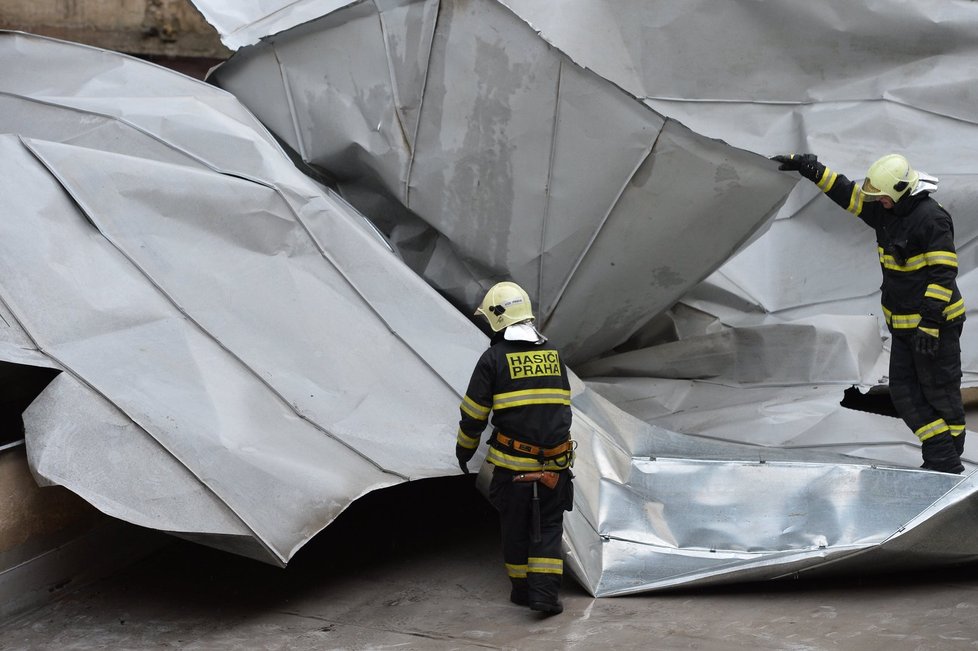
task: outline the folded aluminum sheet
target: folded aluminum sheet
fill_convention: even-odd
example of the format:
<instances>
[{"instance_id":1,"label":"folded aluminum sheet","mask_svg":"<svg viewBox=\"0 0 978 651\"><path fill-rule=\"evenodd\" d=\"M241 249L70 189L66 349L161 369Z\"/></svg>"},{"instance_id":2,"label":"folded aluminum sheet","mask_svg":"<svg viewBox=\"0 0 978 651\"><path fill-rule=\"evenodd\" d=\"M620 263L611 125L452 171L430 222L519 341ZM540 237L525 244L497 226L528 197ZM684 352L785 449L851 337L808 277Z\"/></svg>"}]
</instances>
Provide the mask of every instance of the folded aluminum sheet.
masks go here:
<instances>
[{"instance_id":1,"label":"folded aluminum sheet","mask_svg":"<svg viewBox=\"0 0 978 651\"><path fill-rule=\"evenodd\" d=\"M2 361L52 366L63 371L25 414L30 462L42 481L63 484L109 514L281 564L360 494L403 481L446 474L457 468L451 451L461 387L486 340L483 334L407 269L352 208L299 173L257 121L225 92L140 61L112 53L15 33L2 33L0 47L7 71L0 87L0 141L4 208L0 239L0 296L12 327L2 329Z\"/></svg>"},{"instance_id":2,"label":"folded aluminum sheet","mask_svg":"<svg viewBox=\"0 0 978 651\"><path fill-rule=\"evenodd\" d=\"M53 283L59 301L66 299L89 329L66 328L45 312L51 309L64 320L67 309L47 300L48 290L43 282L27 292L25 279L9 291L0 280L0 291L7 305L15 294L25 305L10 307L11 316L33 343L29 352L65 370L28 411L29 445L45 454L31 456L36 467L45 465L56 482L84 487L86 497L105 510L153 522L168 522L183 513L155 513L151 510L174 511L191 503L198 508L172 531L209 543L279 563L364 490L364 471L379 474L378 486L403 480L402 468L377 466L372 454L385 459L383 446L372 444L382 436L390 443L390 430L375 431L377 424L360 412L347 429L345 419L332 411L346 407L357 413L361 404L386 404L390 396L381 388L375 392L328 396L329 387L340 393L348 376L338 369L314 369L307 359L318 351L335 355L332 344L328 348L307 337L272 337L268 333L294 333L298 325L282 322L297 315L287 296L320 295L328 305L312 316L317 322L341 311L350 331L377 334L372 344L387 347L388 363L401 371L402 357L390 354L405 342L443 383L442 392L424 398L429 420L438 420L448 401L449 424L454 420L459 391L464 385L468 371L485 341L469 323L409 272L336 196L296 177L287 160L250 116L240 116L233 98L194 86L169 88L164 84L180 77L167 74L152 82L164 85L147 89L147 82L159 69L144 73L134 61L106 53L100 68L96 54L84 58L76 48L53 43L21 36L12 50L31 50L35 58L21 68L43 69L42 60L58 59L57 50L77 65L78 74L53 75L33 85L36 75L3 89L2 98L35 103L31 111L20 109L15 126L8 110L1 114L5 131L25 135L9 138L10 158L25 164L32 158L17 159L16 144L38 163L38 178L23 178L25 185L38 191L28 194L9 183L3 196L18 195L16 206L26 214L63 215L66 221L85 222L72 231L85 243L78 248L92 254L107 242L115 253L91 266L112 271L98 274L103 292L80 286L79 298L68 300L63 279ZM567 515L565 539L569 569L593 595L612 595L667 587L777 578L802 572L821 573L864 571L891 566L930 566L974 559L972 518L965 518L975 495L972 479L882 466L813 447L769 447L752 442L736 443L692 436L651 425L624 412L574 378L574 437L579 443L575 510ZM718 197L732 188L725 161L754 166L744 192L756 187L761 197L770 190L769 183L782 184L785 175L773 174L770 165L718 142L706 140L661 115L660 135L672 130L659 165L654 165L661 192L672 178L684 192L704 185L688 186L685 171L714 168L713 197L690 194L696 211L719 204ZM443 429L429 437L426 425L403 439L393 463L414 464L419 477L452 472L451 446L453 426ZM835 342L833 359L845 362L835 377L872 375L878 339L863 349L865 322L850 328L815 326L814 340ZM607 241L604 226L584 237L601 255L579 255L576 264L587 272L571 274L592 292L602 289L601 260L617 249ZM305 483L281 476L299 469L314 491L323 489L318 498L332 503L299 523L287 507L279 521L269 515L287 499L308 500ZM395 215L409 222L394 238L403 257L419 269L411 256L434 258L429 251L410 250L412 231L424 243L425 216L403 210ZM741 222L729 241L723 241L731 232L714 230L709 252L735 250L770 216L765 213ZM301 231L314 241L323 259L327 257L364 299L359 305L340 290L343 285L317 267ZM354 456L353 464L329 464L312 469L324 439L346 443L346 450L367 452ZM45 248L26 242L23 257L38 256L49 264L32 263L42 278L50 265L67 277L51 252L69 247L45 231L54 246ZM479 276L462 265L463 275L448 262L462 260L451 238L439 237L432 246L452 249L442 257L444 278L462 277L458 287L469 286L463 278ZM447 4L378 3L377 9L427 13L425 20L441 23ZM113 272L121 275L121 289L142 279L153 287L130 308L130 301L103 302L116 295ZM169 215L175 192L161 181L173 175L189 189L179 198L190 204L200 203L203 209L189 214ZM475 171L485 142L503 144L519 139L519 129L503 138L476 140L471 150L460 147ZM500 32L523 28L503 21L487 1L469 14L483 17ZM697 282L694 276L716 266L718 260L704 264L694 262L677 274L686 290ZM605 221L625 228L608 228L626 245L631 209L614 216L611 208ZM365 128L352 146L341 145L340 158L369 157L361 144L374 136ZM179 354L164 356L154 342L158 332L168 332L178 325L193 331L165 337ZM228 468L180 456L183 450L229 458ZM356 351L363 341L336 328L330 342ZM148 134L162 153L144 154L150 143L120 141L119 131L128 136ZM577 313L557 314L562 298L551 306L549 328L557 328L566 319L581 318ZM386 96L382 90L355 96L372 110L380 106ZM583 167L568 177L570 187L597 171L578 157L575 161ZM118 341L138 358L144 353L157 363L138 364L111 348ZM152 97L153 119L145 119L151 109L131 101L134 87ZM116 475L136 482L132 495L123 495L111 484ZM247 142L258 155L241 158L248 148L229 147L233 155L222 156L221 145L228 139L235 144ZM237 431L237 427L262 426L263 447ZM332 430L314 441L294 420ZM244 459L260 471L260 477L241 477L234 469ZM207 272L207 283L175 267L198 264ZM623 327L613 322L615 339L641 325L636 318ZM405 407L397 431L414 426L415 414ZM456 110L442 114L442 120L470 120L473 114ZM150 174L134 175L130 167L148 157ZM323 390L328 406L321 409L314 391L307 400L301 389ZM45 203L55 206L69 196L79 203L48 211L37 208ZM127 219L118 212L133 209L140 229L128 228ZM170 102L172 94L182 97L183 124ZM457 75L441 88L446 92L462 85L466 75ZM148 473L139 479L122 467L130 461ZM332 117L324 116L321 123L301 127L311 132L331 126ZM608 260L630 266L630 274L647 270L634 260ZM214 182L214 199L197 197L196 191ZM145 444L139 450L114 448L134 438ZM80 122L98 123L97 114L107 118L106 123L81 132ZM235 494L238 481L247 482L250 500ZM299 460L293 438L311 443ZM445 202L430 190L426 204L440 208ZM72 359L92 379L79 379L78 370L63 363ZM576 323L566 327L573 337L589 331ZM109 467L108 480L79 476L94 469L104 476ZM389 324L386 333L369 325L377 317ZM51 114L69 108L72 118L50 120ZM336 114L354 128L356 112ZM196 492L214 496L206 508L201 506ZM394 206L399 195L389 190L383 205ZM240 290L239 282L257 285L255 295ZM162 504L149 504L155 490L167 497ZM79 164L73 164L76 146L100 151L79 153ZM314 476L328 466L333 483ZM594 100L593 88L586 87L579 101ZM448 193L455 187L442 181L431 186ZM668 233L669 223L653 219L650 224ZM604 130L616 132L614 121L598 121ZM163 450L150 460L128 455L148 455L158 447ZM91 465L74 466L71 452ZM63 337L72 341L58 342L57 332L82 333ZM133 195L133 206L112 194ZM160 397L175 398L167 408L158 404ZM244 184L241 180L266 187L268 194ZM442 165L457 179L459 166ZM665 272L656 279L667 285L673 278ZM784 328L774 328L775 340L784 339ZM390 281L398 286L387 295L382 290ZM493 129L505 126L494 122L501 113L487 120ZM73 418L76 414L87 414L81 427ZM211 304L216 295L227 303L222 307ZM230 114L235 127L225 124L222 114ZM287 278L281 297L273 290ZM276 273L276 264L287 267L289 274ZM460 28L456 32L473 36L476 30ZM286 495L262 493L279 487ZM293 73L291 67L283 65L284 79ZM214 470L212 486L203 470ZM418 106L418 124L424 123L424 112ZM616 302L605 296L602 310ZM274 68L275 61L263 59L261 65ZM357 198L362 201L372 193L367 188ZM535 45L516 44L529 50L540 51ZM561 59L561 66L584 75ZM116 78L109 72L130 67ZM602 353L604 344L587 342ZM631 183L636 175L623 177L621 183ZM747 378L755 379L754 371L744 368ZM95 352L103 345L108 351L100 357ZM658 308L648 313L654 318L664 310ZM458 58L473 63L484 57ZM216 219L206 217L214 212L226 216ZM366 281L383 275L384 283ZM267 382L251 381L264 373ZM316 237L327 227L330 237ZM111 395L98 392L100 386L111 390ZM172 478L182 474L191 475L190 480ZM278 403L262 391L280 396ZM74 97L78 86L85 100ZM80 448L92 448L87 459ZM31 225L45 225L40 216ZM366 257L364 252L378 251L379 255ZM360 167L375 169L369 160ZM321 371L310 380L305 373ZM238 201L238 190L249 200ZM581 352L581 362L593 361ZM269 540L278 545L271 554ZM524 29L524 37L538 38ZM267 300L274 309L261 308ZM122 156L130 168L115 159ZM668 295L660 289L653 297ZM212 282L218 287L197 287ZM0 278L9 278L9 267ZM269 219L279 227L268 228ZM579 107L577 99L567 107ZM214 252L193 251L205 247ZM387 173L382 163L375 168Z\"/></svg>"},{"instance_id":3,"label":"folded aluminum sheet","mask_svg":"<svg viewBox=\"0 0 978 651\"><path fill-rule=\"evenodd\" d=\"M816 7L803 2L764 3L746 0L721 4L570 0L554 13L543 3L521 0L501 1L575 62L616 83L660 113L702 133L761 154L812 150L836 170L859 179L873 160L890 151L904 152L915 166L941 178L936 198L954 215L960 284L970 310L963 337L964 385L978 385L978 348L966 343L978 339L973 297L978 295L978 216L972 208L978 192L978 157L973 62L978 54L978 20L971 3L825 2ZM839 406L843 387L885 387L888 338L879 305L879 274L873 233L829 201L811 184L802 180L765 234L681 299L688 309L676 321L713 319L711 333L676 322L670 325L692 337L579 369L584 375L601 374L591 385L646 421L700 436L770 445L822 445L847 454L910 465L919 458L916 442L899 420L852 412ZM820 360L839 358L824 340L854 315L870 315L883 335L883 351L875 370L856 374L844 360L831 378L817 372L823 365L782 367L765 377L779 342L770 326L794 327L819 316L826 331L819 342L798 340L796 346L813 349ZM695 375L696 359L708 341L721 346L741 367L737 374ZM667 360L684 360L682 373L662 369ZM610 372L624 363L629 368L622 378ZM975 458L974 442L967 445L968 458ZM814 400L798 395L806 386ZM741 404L732 414L723 407Z\"/></svg>"},{"instance_id":4,"label":"folded aluminum sheet","mask_svg":"<svg viewBox=\"0 0 978 651\"><path fill-rule=\"evenodd\" d=\"M978 192L978 112L973 65L978 55L978 17L971 2L907 3L897 0L863 3L834 0L813 5L802 0L787 0L774 5L756 0L738 0L718 4L701 0L679 4L638 0L569 0L557 11L536 0L499 0L575 62L610 80L660 113L700 133L761 154L809 151L851 178L861 178L872 161L891 151L904 152L915 166L942 179L936 197L954 216L960 267L959 283L965 296L978 296L974 271L978 264L978 214L972 209ZM769 231L690 296L686 301L729 322L742 323L761 312L788 320L810 314L879 314L877 262L872 232L852 220L805 181ZM964 349L965 384L978 384L978 346ZM978 318L968 318L964 339L978 339ZM966 301L970 313L978 301Z\"/></svg>"},{"instance_id":5,"label":"folded aluminum sheet","mask_svg":"<svg viewBox=\"0 0 978 651\"><path fill-rule=\"evenodd\" d=\"M624 342L651 317L664 310L715 269L775 213L795 182L763 158L706 138L653 111L606 80L577 65L537 36L526 24L497 2L460 3L419 0L412 2L361 2L244 48L211 74L210 80L235 94L306 162L336 177L345 195L388 234L411 267L460 306L475 304L494 281L511 277L535 297L538 322L572 362L587 360Z\"/></svg>"}]
</instances>

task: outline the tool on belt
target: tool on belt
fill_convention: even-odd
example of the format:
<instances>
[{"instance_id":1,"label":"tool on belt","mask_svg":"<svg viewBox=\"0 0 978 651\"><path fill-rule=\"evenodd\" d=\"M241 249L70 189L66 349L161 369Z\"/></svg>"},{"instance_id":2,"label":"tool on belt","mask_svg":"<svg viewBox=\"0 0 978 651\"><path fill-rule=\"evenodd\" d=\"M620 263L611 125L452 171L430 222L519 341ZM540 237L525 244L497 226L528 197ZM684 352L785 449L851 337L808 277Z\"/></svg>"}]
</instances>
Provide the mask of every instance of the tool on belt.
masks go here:
<instances>
[{"instance_id":1,"label":"tool on belt","mask_svg":"<svg viewBox=\"0 0 978 651\"><path fill-rule=\"evenodd\" d=\"M494 434L494 438L500 445L522 453L536 457L541 464L547 461L552 461L561 468L571 465L575 443L569 438L564 442L551 448L544 448L517 440L504 434L497 430ZM565 463L557 463L556 458L565 457Z\"/></svg>"},{"instance_id":2,"label":"tool on belt","mask_svg":"<svg viewBox=\"0 0 978 651\"><path fill-rule=\"evenodd\" d=\"M554 471L539 471L535 472L519 473L513 476L513 482L539 482L543 484L548 488L552 490L555 488L559 480L559 474Z\"/></svg>"},{"instance_id":3,"label":"tool on belt","mask_svg":"<svg viewBox=\"0 0 978 651\"><path fill-rule=\"evenodd\" d=\"M518 473L513 476L513 482L532 482L533 494L531 501L531 510L532 514L531 525L531 542L538 543L542 540L541 530L540 506L538 492L538 483L542 483L552 490L556 487L559 480L559 473L552 471L536 471L538 472Z\"/></svg>"}]
</instances>

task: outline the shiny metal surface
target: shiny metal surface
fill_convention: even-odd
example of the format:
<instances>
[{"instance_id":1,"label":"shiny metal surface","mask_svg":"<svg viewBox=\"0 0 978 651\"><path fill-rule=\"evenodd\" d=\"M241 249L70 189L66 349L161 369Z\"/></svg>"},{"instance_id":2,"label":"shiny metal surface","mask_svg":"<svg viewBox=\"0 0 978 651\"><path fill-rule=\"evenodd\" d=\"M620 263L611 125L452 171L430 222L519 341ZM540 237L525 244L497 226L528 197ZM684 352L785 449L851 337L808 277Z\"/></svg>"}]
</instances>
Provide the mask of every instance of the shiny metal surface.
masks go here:
<instances>
[{"instance_id":1,"label":"shiny metal surface","mask_svg":"<svg viewBox=\"0 0 978 651\"><path fill-rule=\"evenodd\" d=\"M747 63L744 33L802 29L838 31L793 1L757 22L758 2L733 2L714 13L653 3L572 2L561 12L524 2L358 2L316 15L305 1L268 14L263 4L200 1L205 16L227 15L226 42L251 43L213 75L232 95L123 56L22 35L3 33L0 48L13 73L0 80L0 173L7 218L0 227L0 297L9 327L0 331L0 359L63 369L26 414L32 468L43 481L66 485L109 514L280 565L359 495L404 480L456 473L451 451L458 400L485 338L450 303L468 308L489 281L510 276L533 291L543 328L574 361L574 438L579 442L575 505L564 521L567 568L592 595L605 596L684 586L949 564L976 559L975 479L913 470L919 451L895 419L840 408L842 389L885 384L886 343L875 315L872 242L813 191L765 160L772 153L813 149L855 177L864 158L895 141L921 151L920 168L949 179L944 196L958 222L963 292L974 286L973 131L965 58L977 39L968 20L915 23L920 14L831 3L851 19L842 39L853 47L897 34L946 34L947 57L913 49L883 73L894 86L858 84L874 60L835 59L809 42L804 60L852 71L831 80L818 70L791 71L799 60L784 46ZM386 241L347 202L297 173L265 126L307 161L336 178L342 195L372 219ZM672 48L722 23L715 51ZM939 76L913 64L933 61Z\"/></svg>"}]
</instances>

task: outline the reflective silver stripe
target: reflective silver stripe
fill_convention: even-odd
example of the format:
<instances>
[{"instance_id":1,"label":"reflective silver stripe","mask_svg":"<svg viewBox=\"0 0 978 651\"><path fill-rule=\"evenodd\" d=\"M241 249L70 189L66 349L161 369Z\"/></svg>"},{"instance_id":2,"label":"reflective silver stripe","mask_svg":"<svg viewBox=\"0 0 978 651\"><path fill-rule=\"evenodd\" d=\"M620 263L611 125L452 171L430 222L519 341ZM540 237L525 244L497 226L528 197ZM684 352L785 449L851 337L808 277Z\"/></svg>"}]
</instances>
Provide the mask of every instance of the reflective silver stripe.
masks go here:
<instances>
[{"instance_id":1,"label":"reflective silver stripe","mask_svg":"<svg viewBox=\"0 0 978 651\"><path fill-rule=\"evenodd\" d=\"M952 296L952 290L941 286L937 284L929 284L926 289L925 293L925 297L932 298L946 302L949 302Z\"/></svg>"},{"instance_id":2,"label":"reflective silver stripe","mask_svg":"<svg viewBox=\"0 0 978 651\"><path fill-rule=\"evenodd\" d=\"M963 298L942 310L946 320L952 320L964 314L965 309Z\"/></svg>"},{"instance_id":3,"label":"reflective silver stripe","mask_svg":"<svg viewBox=\"0 0 978 651\"><path fill-rule=\"evenodd\" d=\"M528 566L525 564L515 564L505 563L507 573L510 578L526 578Z\"/></svg>"},{"instance_id":4,"label":"reflective silver stripe","mask_svg":"<svg viewBox=\"0 0 978 651\"><path fill-rule=\"evenodd\" d=\"M493 447L490 447L486 459L494 465L516 471L526 471L530 472L544 470L562 470L572 465L572 453L568 453L542 463L531 457L525 457L507 454Z\"/></svg>"},{"instance_id":5,"label":"reflective silver stripe","mask_svg":"<svg viewBox=\"0 0 978 651\"><path fill-rule=\"evenodd\" d=\"M533 404L547 404L570 405L570 391L559 389L532 389L503 393L494 395L492 409L496 410Z\"/></svg>"},{"instance_id":6,"label":"reflective silver stripe","mask_svg":"<svg viewBox=\"0 0 978 651\"><path fill-rule=\"evenodd\" d=\"M942 433L949 431L949 427L943 419L940 418L914 431L919 440L922 442Z\"/></svg>"},{"instance_id":7,"label":"reflective silver stripe","mask_svg":"<svg viewBox=\"0 0 978 651\"><path fill-rule=\"evenodd\" d=\"M457 434L457 444L462 447L468 449L473 449L477 448L480 440L480 438L476 438L466 435L459 427Z\"/></svg>"},{"instance_id":8,"label":"reflective silver stripe","mask_svg":"<svg viewBox=\"0 0 978 651\"><path fill-rule=\"evenodd\" d=\"M895 314L884 306L882 306L886 323L896 329L910 329L918 327L921 320L921 315L917 314ZM964 314L965 310L963 298L943 309L943 314L946 321L950 321Z\"/></svg>"},{"instance_id":9,"label":"reflective silver stripe","mask_svg":"<svg viewBox=\"0 0 978 651\"><path fill-rule=\"evenodd\" d=\"M460 405L460 409L469 416L478 420L487 420L490 409L475 402L466 395Z\"/></svg>"},{"instance_id":10,"label":"reflective silver stripe","mask_svg":"<svg viewBox=\"0 0 978 651\"><path fill-rule=\"evenodd\" d=\"M888 270L904 272L912 272L917 271L927 266L946 265L944 266L958 267L957 257L955 253L943 251L928 252L910 257L901 265L892 255L884 254L882 247L878 247L878 252L880 263Z\"/></svg>"},{"instance_id":11,"label":"reflective silver stripe","mask_svg":"<svg viewBox=\"0 0 978 651\"><path fill-rule=\"evenodd\" d=\"M563 566L563 560L558 558L536 557L529 557L528 562L527 571L533 573L558 574L562 574Z\"/></svg>"},{"instance_id":12,"label":"reflective silver stripe","mask_svg":"<svg viewBox=\"0 0 978 651\"><path fill-rule=\"evenodd\" d=\"M863 205L863 195L858 186L854 184L849 204L846 210L856 215L860 215Z\"/></svg>"},{"instance_id":13,"label":"reflective silver stripe","mask_svg":"<svg viewBox=\"0 0 978 651\"><path fill-rule=\"evenodd\" d=\"M919 270L927 266L927 261L924 254L920 254L907 259L904 264L898 263L892 255L884 254L882 247L878 247L879 260L882 266L888 270L906 272L911 272Z\"/></svg>"},{"instance_id":14,"label":"reflective silver stripe","mask_svg":"<svg viewBox=\"0 0 978 651\"><path fill-rule=\"evenodd\" d=\"M833 186L838 176L838 174L826 167L824 170L821 181L819 181L817 185L825 193L829 192Z\"/></svg>"},{"instance_id":15,"label":"reflective silver stripe","mask_svg":"<svg viewBox=\"0 0 978 651\"><path fill-rule=\"evenodd\" d=\"M921 320L920 314L904 314L906 315L894 314L885 308L884 309L884 313L886 320L886 322L896 329L909 329L916 328Z\"/></svg>"},{"instance_id":16,"label":"reflective silver stripe","mask_svg":"<svg viewBox=\"0 0 978 651\"><path fill-rule=\"evenodd\" d=\"M944 265L958 268L958 259L956 253L948 251L932 251L923 254L926 259L928 265Z\"/></svg>"}]
</instances>

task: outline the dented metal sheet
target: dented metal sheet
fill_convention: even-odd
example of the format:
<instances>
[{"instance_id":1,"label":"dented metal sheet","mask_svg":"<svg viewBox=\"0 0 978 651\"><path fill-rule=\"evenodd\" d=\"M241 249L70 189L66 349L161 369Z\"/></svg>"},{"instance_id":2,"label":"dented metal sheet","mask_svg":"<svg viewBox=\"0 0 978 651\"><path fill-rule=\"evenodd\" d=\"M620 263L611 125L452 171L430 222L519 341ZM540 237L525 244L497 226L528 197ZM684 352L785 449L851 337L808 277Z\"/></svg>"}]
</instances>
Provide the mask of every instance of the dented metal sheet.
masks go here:
<instances>
[{"instance_id":1,"label":"dented metal sheet","mask_svg":"<svg viewBox=\"0 0 978 651\"><path fill-rule=\"evenodd\" d=\"M242 39L278 34L239 53L213 77L237 98L126 57L22 35L2 34L0 47L15 73L0 81L3 173L5 214L24 215L3 225L0 295L14 325L0 336L0 361L18 346L41 363L63 370L26 414L32 466L43 481L65 484L111 514L279 565L362 493L402 480L455 473L451 451L458 398L486 338L411 269L467 310L492 278L514 277L533 291L541 322L591 377L589 385L573 377L574 437L579 442L575 506L565 519L568 570L594 595L812 574L947 564L976 559L973 479L894 467L866 459L883 448L868 438L861 449L822 437L857 430L861 422L829 409L831 391L805 395L814 382L834 388L877 381L882 350L875 318L826 319L796 285L800 310L784 320L729 279L697 284L768 224L796 182L758 155L712 140L646 99L532 23L513 2L358 2L310 21L304 1L266 11L261 3L200 2L224 12ZM340 197L304 178L237 99L372 218L407 264ZM593 3L608 25L628 17L609 3ZM570 3L565 23L584 31L582 4ZM762 269L774 296L782 297L777 270ZM798 225L789 202L774 227ZM809 241L788 232L789 242L816 258ZM632 74L668 62L638 58ZM818 279L844 301L850 289ZM637 25L652 10L630 4Z\"/></svg>"},{"instance_id":2,"label":"dented metal sheet","mask_svg":"<svg viewBox=\"0 0 978 651\"><path fill-rule=\"evenodd\" d=\"M28 338L35 355L63 371L25 414L31 465L42 480L63 484L112 515L283 565L297 549L362 493L406 480L448 473L456 464L443 443L455 434L451 419L469 370L467 360L484 346L484 336L405 267L347 204L298 173L264 129L225 92L127 57L35 37L4 32L0 44L9 69L31 72L4 76L2 130L10 134L0 138L4 209L0 296L16 327L2 333L12 346ZM416 309L437 323L418 321ZM409 451L391 442L410 441Z\"/></svg>"},{"instance_id":3,"label":"dented metal sheet","mask_svg":"<svg viewBox=\"0 0 978 651\"><path fill-rule=\"evenodd\" d=\"M462 306L476 303L492 281L509 276L535 296L539 323L572 362L586 360L617 346L722 263L775 213L794 184L762 158L701 136L655 112L609 82L580 67L538 37L526 24L496 2L446 3L420 1L389 6L364 1L245 48L212 73L210 80L235 94L308 163L335 177L346 197L380 225L415 271Z\"/></svg>"}]
</instances>

